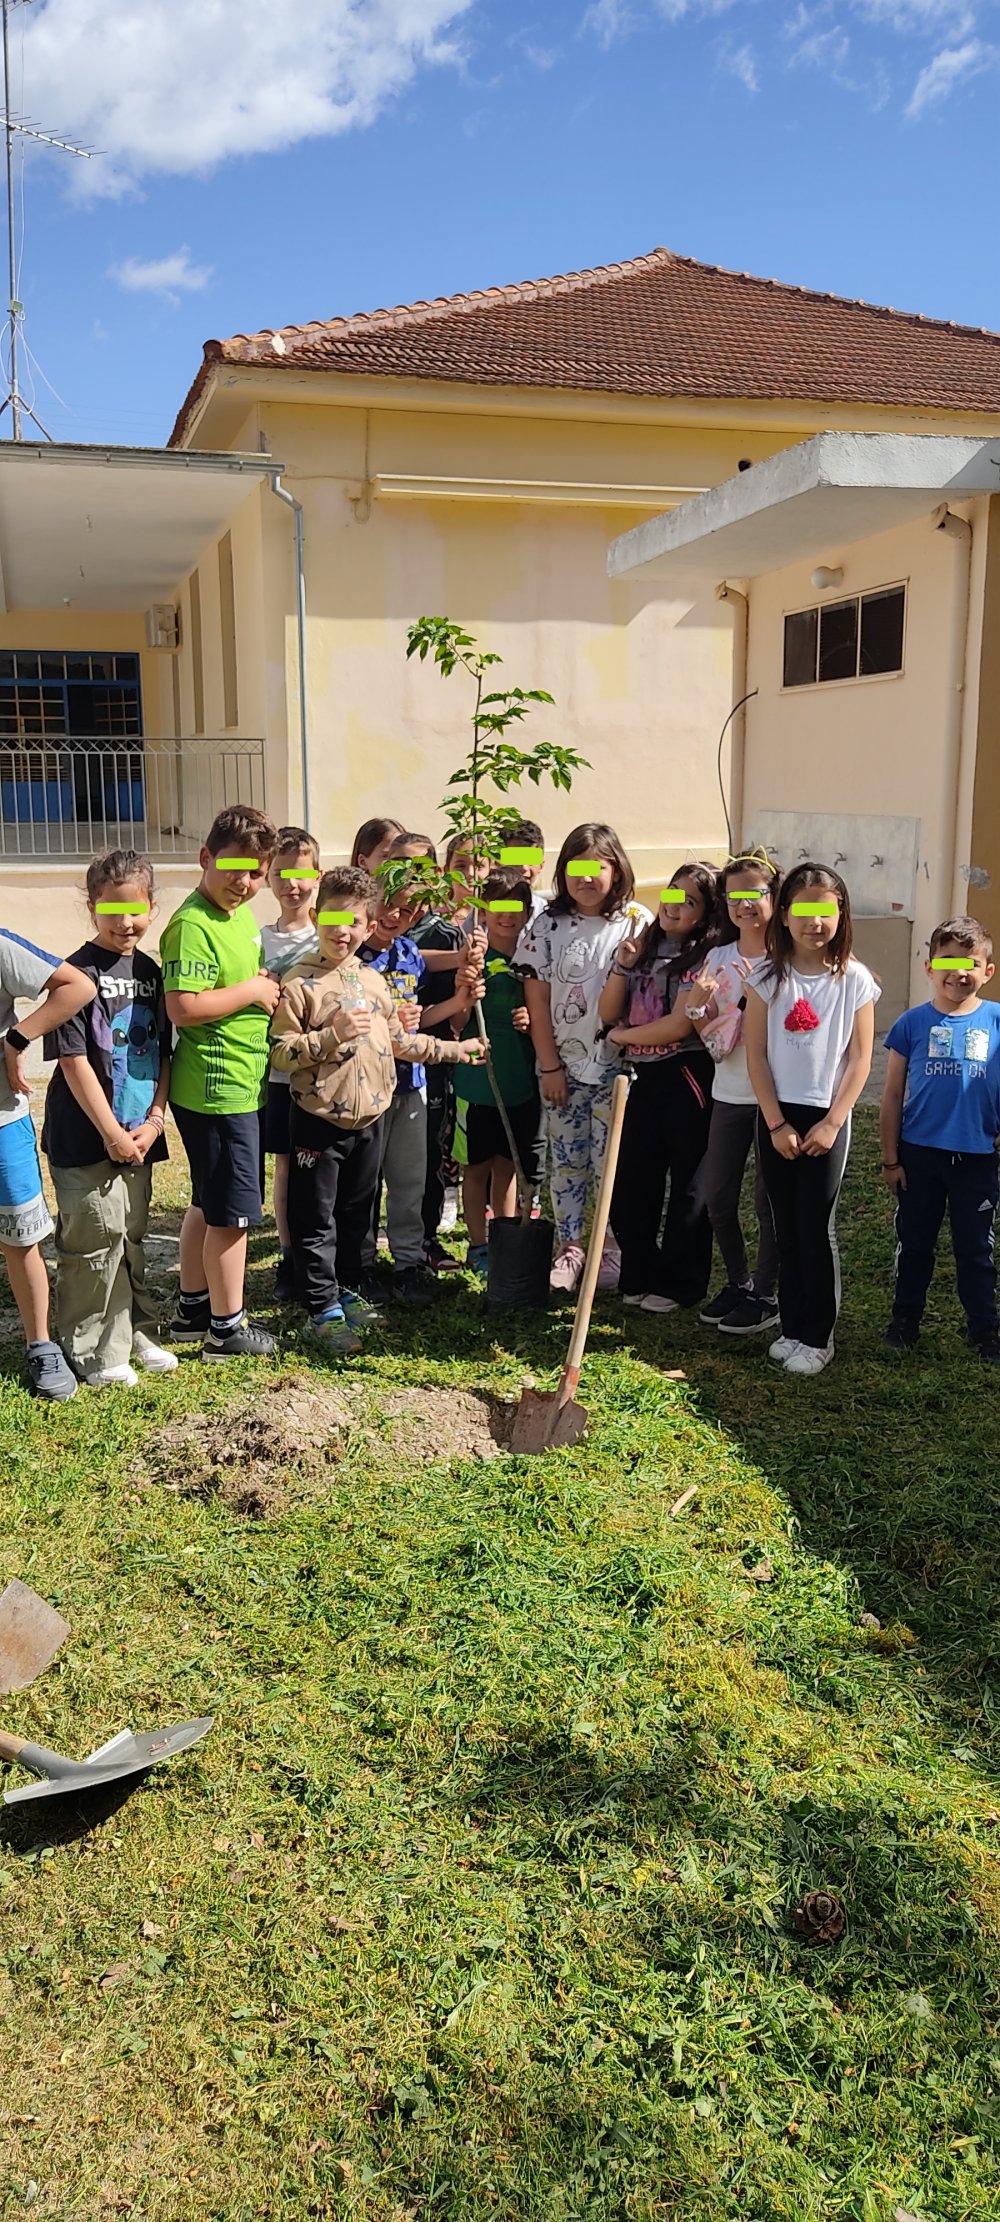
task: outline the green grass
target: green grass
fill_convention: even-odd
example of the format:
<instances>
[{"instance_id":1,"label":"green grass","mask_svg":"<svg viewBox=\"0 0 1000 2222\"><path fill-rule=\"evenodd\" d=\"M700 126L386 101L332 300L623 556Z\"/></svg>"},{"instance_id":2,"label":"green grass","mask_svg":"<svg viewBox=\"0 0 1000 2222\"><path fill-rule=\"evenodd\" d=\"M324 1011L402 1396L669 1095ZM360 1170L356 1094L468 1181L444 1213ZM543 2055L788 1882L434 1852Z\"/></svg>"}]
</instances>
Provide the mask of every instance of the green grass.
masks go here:
<instances>
[{"instance_id":1,"label":"green grass","mask_svg":"<svg viewBox=\"0 0 1000 2222\"><path fill-rule=\"evenodd\" d=\"M341 1460L267 1522L151 1480L145 1446L187 1410L225 1417L267 1369L206 1373L195 1360L132 1395L40 1409L8 1370L1 1382L3 1580L15 1572L61 1604L75 1635L47 1676L2 1708L9 1727L81 1750L114 1730L215 1711L215 1733L88 1833L8 1813L0 1830L0 2214L187 2222L477 2222L890 2221L897 2209L938 2222L1000 2214L1000 1807L995 1732L1000 1574L995 1477L1000 1384L966 1354L948 1268L940 1268L921 1350L899 1360L879 1347L892 1249L888 1207L873 1170L872 1113L863 1114L840 1214L847 1297L836 1366L816 1381L787 1381L756 1345L727 1347L692 1321L640 1321L602 1303L582 1388L593 1423L575 1452L450 1467L351 1439ZM392 1321L351 1370L372 1401L402 1382L517 1391L523 1372L557 1366L567 1320L488 1320L464 1278L428 1319ZM789 1915L803 1889L839 1891L850 1914L847 1941L827 1951L798 1942ZM288 1325L281 1376L336 1386L336 1370L309 1362ZM692 1480L700 1493L675 1520L669 1509ZM253 1277L267 1288L267 1241L259 1240Z\"/></svg>"}]
</instances>

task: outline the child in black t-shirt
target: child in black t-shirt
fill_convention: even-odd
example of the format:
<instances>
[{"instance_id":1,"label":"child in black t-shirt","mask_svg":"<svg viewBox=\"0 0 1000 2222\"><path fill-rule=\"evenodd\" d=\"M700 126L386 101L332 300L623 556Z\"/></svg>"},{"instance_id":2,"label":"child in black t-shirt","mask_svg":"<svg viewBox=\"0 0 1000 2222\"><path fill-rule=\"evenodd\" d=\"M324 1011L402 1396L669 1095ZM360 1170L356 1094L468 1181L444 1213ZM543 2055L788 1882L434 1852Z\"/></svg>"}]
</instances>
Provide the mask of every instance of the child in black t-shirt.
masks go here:
<instances>
[{"instance_id":1,"label":"child in black t-shirt","mask_svg":"<svg viewBox=\"0 0 1000 2222\"><path fill-rule=\"evenodd\" d=\"M138 1378L131 1360L150 1373L174 1370L178 1360L155 1340L156 1318L146 1290L143 1245L150 1205L153 1163L165 1159L164 1121L169 1082L171 1038L159 965L137 947L153 916L153 870L148 857L120 848L93 861L85 885L95 932L70 960L96 985L96 997L76 1017L45 1037L45 1056L59 1062L48 1091L42 1146L48 1156L58 1203L56 1304L58 1336L68 1359L88 1386L134 1386Z\"/></svg>"}]
</instances>

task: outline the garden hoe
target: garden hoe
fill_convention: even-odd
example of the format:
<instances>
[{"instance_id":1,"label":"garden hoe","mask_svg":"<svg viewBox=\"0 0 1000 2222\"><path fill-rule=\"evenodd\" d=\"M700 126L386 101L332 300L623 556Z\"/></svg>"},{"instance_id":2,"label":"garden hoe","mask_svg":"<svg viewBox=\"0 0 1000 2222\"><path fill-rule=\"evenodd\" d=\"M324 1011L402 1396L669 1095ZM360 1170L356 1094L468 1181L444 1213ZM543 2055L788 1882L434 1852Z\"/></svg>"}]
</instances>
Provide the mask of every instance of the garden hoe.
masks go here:
<instances>
[{"instance_id":1,"label":"garden hoe","mask_svg":"<svg viewBox=\"0 0 1000 2222\"><path fill-rule=\"evenodd\" d=\"M614 1083L607 1144L567 1358L556 1392L523 1391L514 1419L511 1447L515 1454L543 1452L550 1448L573 1445L581 1439L589 1419L586 1408L575 1401L607 1227L629 1084L627 1076L621 1074Z\"/></svg>"},{"instance_id":2,"label":"garden hoe","mask_svg":"<svg viewBox=\"0 0 1000 2222\"><path fill-rule=\"evenodd\" d=\"M16 1579L10 1582L0 1597L0 1695L27 1688L50 1663L71 1632L69 1625L51 1605Z\"/></svg>"},{"instance_id":3,"label":"garden hoe","mask_svg":"<svg viewBox=\"0 0 1000 2222\"><path fill-rule=\"evenodd\" d=\"M151 1767L169 1759L200 1741L214 1725L211 1716L136 1735L124 1730L90 1755L80 1763L19 1737L0 1732L0 1758L19 1763L43 1780L4 1792L4 1804L13 1805L38 1799L86 1793L147 1772Z\"/></svg>"}]
</instances>

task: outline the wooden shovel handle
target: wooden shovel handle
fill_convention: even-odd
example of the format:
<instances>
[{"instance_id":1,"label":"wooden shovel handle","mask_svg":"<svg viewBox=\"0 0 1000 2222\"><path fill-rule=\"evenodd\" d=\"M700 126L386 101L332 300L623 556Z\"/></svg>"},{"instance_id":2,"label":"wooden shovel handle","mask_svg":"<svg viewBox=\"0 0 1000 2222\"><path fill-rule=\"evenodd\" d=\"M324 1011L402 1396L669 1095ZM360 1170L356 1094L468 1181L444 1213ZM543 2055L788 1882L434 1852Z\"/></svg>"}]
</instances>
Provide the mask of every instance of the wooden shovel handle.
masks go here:
<instances>
[{"instance_id":1,"label":"wooden shovel handle","mask_svg":"<svg viewBox=\"0 0 1000 2222\"><path fill-rule=\"evenodd\" d=\"M628 1076L620 1074L613 1085L607 1144L567 1358L558 1394L559 1409L575 1394L587 1338L609 1217L629 1085Z\"/></svg>"},{"instance_id":2,"label":"wooden shovel handle","mask_svg":"<svg viewBox=\"0 0 1000 2222\"><path fill-rule=\"evenodd\" d=\"M12 1762L18 1759L28 1740L2 1732L0 1732L0 1758Z\"/></svg>"}]
</instances>

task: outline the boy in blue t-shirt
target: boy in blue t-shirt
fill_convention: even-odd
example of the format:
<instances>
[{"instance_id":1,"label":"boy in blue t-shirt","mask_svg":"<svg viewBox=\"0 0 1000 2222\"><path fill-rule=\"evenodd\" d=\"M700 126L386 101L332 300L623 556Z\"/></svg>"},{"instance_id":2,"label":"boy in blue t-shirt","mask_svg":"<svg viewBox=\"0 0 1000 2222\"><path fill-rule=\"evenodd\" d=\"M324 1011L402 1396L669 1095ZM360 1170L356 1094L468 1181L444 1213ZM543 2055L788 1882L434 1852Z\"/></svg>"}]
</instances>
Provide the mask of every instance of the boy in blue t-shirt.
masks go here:
<instances>
[{"instance_id":1,"label":"boy in blue t-shirt","mask_svg":"<svg viewBox=\"0 0 1000 2222\"><path fill-rule=\"evenodd\" d=\"M986 1363L1000 1364L993 1226L998 1197L998 1140L1000 1136L1000 1005L980 1001L980 991L994 974L991 939L977 919L963 915L946 920L932 932L927 970L933 989L930 1001L910 1009L896 1021L887 1036L888 1064L880 1113L882 1175L895 1194L897 1247L893 1309L885 1340L896 1350L915 1344L934 1267L936 1244L946 1209L950 1219L958 1292L966 1315L969 1343Z\"/></svg>"}]
</instances>

